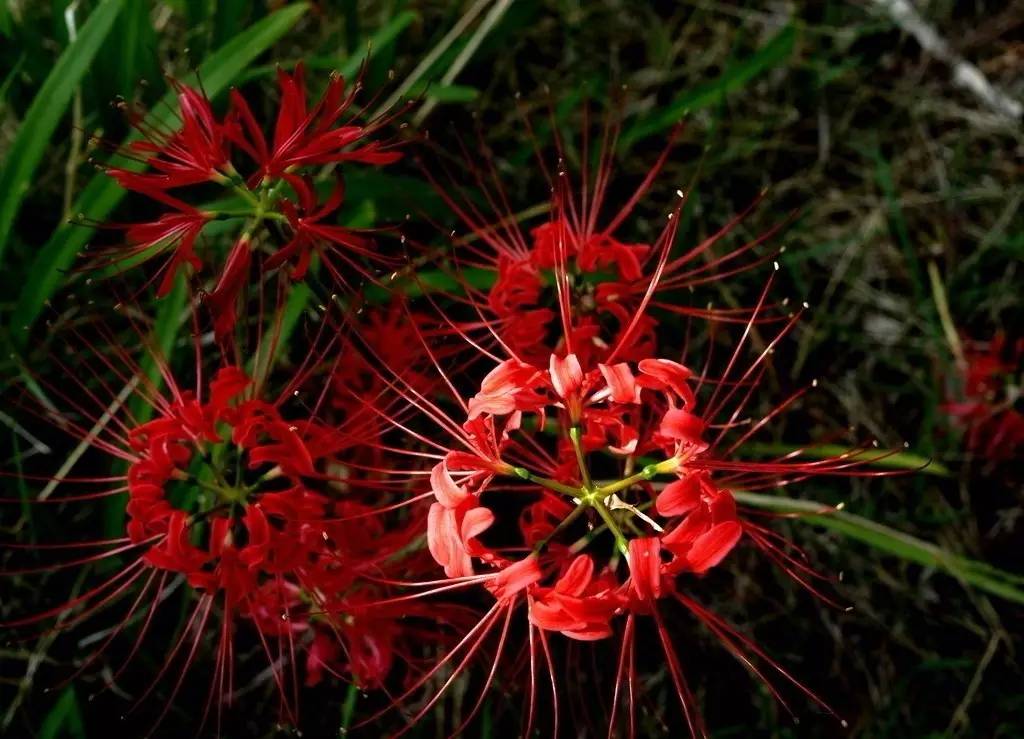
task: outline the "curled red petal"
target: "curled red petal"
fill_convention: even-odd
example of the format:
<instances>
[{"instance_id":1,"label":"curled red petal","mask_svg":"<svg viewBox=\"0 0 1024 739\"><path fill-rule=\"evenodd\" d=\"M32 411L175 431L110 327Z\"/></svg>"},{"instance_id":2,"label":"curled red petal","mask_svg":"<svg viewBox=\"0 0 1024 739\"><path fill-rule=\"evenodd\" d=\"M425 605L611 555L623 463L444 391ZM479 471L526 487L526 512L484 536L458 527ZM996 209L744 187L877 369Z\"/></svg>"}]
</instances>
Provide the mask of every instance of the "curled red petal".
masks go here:
<instances>
[{"instance_id":1,"label":"curled red petal","mask_svg":"<svg viewBox=\"0 0 1024 739\"><path fill-rule=\"evenodd\" d=\"M663 516L679 516L691 511L700 505L702 488L700 473L691 473L669 484L659 493L656 502L656 511Z\"/></svg>"},{"instance_id":2,"label":"curled red petal","mask_svg":"<svg viewBox=\"0 0 1024 739\"><path fill-rule=\"evenodd\" d=\"M682 409L670 409L664 416L660 425L659 432L662 436L694 446L705 447L706 445L702 438L705 427L705 423L701 418Z\"/></svg>"},{"instance_id":3,"label":"curled red petal","mask_svg":"<svg viewBox=\"0 0 1024 739\"><path fill-rule=\"evenodd\" d=\"M569 354L561 359L552 353L549 364L549 371L552 385L555 391L561 398L566 399L578 392L583 382L583 372L579 361L575 354Z\"/></svg>"},{"instance_id":4,"label":"curled red petal","mask_svg":"<svg viewBox=\"0 0 1024 739\"><path fill-rule=\"evenodd\" d=\"M742 527L737 521L728 521L715 526L695 540L686 555L686 562L693 571L699 573L704 572L718 564L733 548L738 542L742 535Z\"/></svg>"},{"instance_id":5,"label":"curled red petal","mask_svg":"<svg viewBox=\"0 0 1024 739\"><path fill-rule=\"evenodd\" d=\"M504 600L515 595L541 579L542 573L536 555L531 554L525 558L511 565L503 570L488 584L488 588L498 600Z\"/></svg>"},{"instance_id":6,"label":"curled red petal","mask_svg":"<svg viewBox=\"0 0 1024 739\"><path fill-rule=\"evenodd\" d=\"M661 542L652 536L630 540L629 545L630 586L634 595L641 601L650 602L661 597L663 591L661 575L661 562L660 558Z\"/></svg>"},{"instance_id":7,"label":"curled red petal","mask_svg":"<svg viewBox=\"0 0 1024 739\"><path fill-rule=\"evenodd\" d=\"M607 365L598 363L598 367L608 385L611 400L618 403L640 403L640 388L637 384L633 374L627 363L617 363L613 365Z\"/></svg>"},{"instance_id":8,"label":"curled red petal","mask_svg":"<svg viewBox=\"0 0 1024 739\"><path fill-rule=\"evenodd\" d=\"M470 493L463 487L456 484L449 473L446 461L442 461L433 467L430 476L431 489L440 504L450 509L454 509L458 507L470 497Z\"/></svg>"}]
</instances>

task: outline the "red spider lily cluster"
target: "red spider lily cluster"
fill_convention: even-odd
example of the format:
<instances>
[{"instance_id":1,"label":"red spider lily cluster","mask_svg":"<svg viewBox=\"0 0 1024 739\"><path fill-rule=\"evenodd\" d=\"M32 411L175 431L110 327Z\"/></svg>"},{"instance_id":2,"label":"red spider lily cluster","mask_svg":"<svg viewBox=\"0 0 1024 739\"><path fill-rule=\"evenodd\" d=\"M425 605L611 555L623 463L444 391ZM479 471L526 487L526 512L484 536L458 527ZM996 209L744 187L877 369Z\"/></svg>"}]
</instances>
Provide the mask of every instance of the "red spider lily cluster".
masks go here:
<instances>
[{"instance_id":1,"label":"red spider lily cluster","mask_svg":"<svg viewBox=\"0 0 1024 739\"><path fill-rule=\"evenodd\" d=\"M200 90L177 84L180 122L169 129L135 120L142 137L127 148L145 166L108 169L122 186L168 209L153 221L123 226L126 243L104 249L103 259L125 266L168 253L156 293L164 296L186 266L201 272L219 237L199 251L207 225L217 220L242 222L210 290L196 289L191 357L148 348L137 357L120 333L100 322L96 341L73 329L87 371L67 371L77 387L35 376L35 385L57 401L36 412L72 434L112 474L72 475L81 450L55 475L25 476L47 483L38 503L101 505L120 513L123 527L113 538L14 546L35 554L84 548L89 555L9 571L15 577L94 565L101 582L40 613L14 616L6 625L25 628L57 617L78 624L113 610L120 618L71 678L108 659L112 643L137 631L124 663L105 672L111 688L158 628L166 602L188 605L156 678L134 698L143 707L159 683L171 684L157 720L166 715L195 665L212 659L203 722L237 700L240 642L254 644L267 658L262 680L279 698L281 720L300 726L301 685L368 690L364 715L346 728L398 735L410 731L456 690L473 695L472 708L439 719L444 732L466 730L487 700L522 719L518 735L560 734L564 702L599 700L599 730L609 736L643 734L643 686L659 671L679 701L655 720L699 737L706 734L680 645L688 636L671 609L691 614L783 702L785 683L830 713L828 706L749 638L701 603L711 572L723 573L735 549L749 545L825 602L820 576L797 548L771 529L765 516L740 505L742 494L770 491L819 475L877 476L871 465L890 454L862 444L827 459L808 455L817 438L773 460L748 454L745 444L797 404L810 387L766 401L763 383L776 349L801 316L772 298L774 274L750 308L694 307L679 296L773 260L768 233L719 254L718 247L745 213L703 241L680 251L676 245L684 192L651 243L633 243L620 235L672 151L667 147L642 181L607 220L614 126L605 131L598 172L575 188L560 159L545 220L523 231L491 163L468 167L493 214L455 187L426 173L464 226L431 268L449 272L456 289L433 291L408 263L408 279L377 283L374 264L388 261L368 235L337 224L343 181L333 164L393 164L400 154L376 139L391 116L365 121L339 76L310 107L302 67L278 75L281 102L271 138L239 92L219 118ZM583 648L608 649L611 668L582 694L560 677ZM298 281L307 276L315 323L287 345ZM260 274L290 265L267 310L265 281L251 279L256 255ZM127 336L149 347L136 306ZM217 341L208 342L199 328L207 314ZM469 268L487 273L486 288L468 278ZM322 199L317 176L335 184ZM652 640L657 658L640 659Z\"/></svg>"},{"instance_id":2,"label":"red spider lily cluster","mask_svg":"<svg viewBox=\"0 0 1024 739\"><path fill-rule=\"evenodd\" d=\"M178 97L180 125L170 130L133 111L132 122L140 136L119 152L132 166L109 166L106 172L125 188L149 199L166 210L153 221L121 224L126 243L103 251L96 260L101 264L133 264L165 255L156 295L168 294L179 271L187 267L198 271L216 255L196 252L205 227L216 219L236 223L238 234L206 299L219 336L229 334L237 319L237 308L249 279L254 255L260 256L262 270L272 270L288 264L292 280L304 279L314 254L319 256L338 285L348 285L370 275L374 264L388 264L369 234L330 223L344 201L344 189L340 175L330 193L321 197L312 177L320 169L349 162L385 166L402 158L394 145L370 138L390 121L390 116L359 123L360 110L354 110L360 83L347 90L344 78L333 74L319 102L309 104L304 68L301 64L291 74L278 70L280 100L272 134L268 138L243 95L233 89L227 114L218 118L202 91L173 81ZM221 188L221 197L212 199L204 189L206 205L190 204L190 192L211 185Z\"/></svg>"}]
</instances>

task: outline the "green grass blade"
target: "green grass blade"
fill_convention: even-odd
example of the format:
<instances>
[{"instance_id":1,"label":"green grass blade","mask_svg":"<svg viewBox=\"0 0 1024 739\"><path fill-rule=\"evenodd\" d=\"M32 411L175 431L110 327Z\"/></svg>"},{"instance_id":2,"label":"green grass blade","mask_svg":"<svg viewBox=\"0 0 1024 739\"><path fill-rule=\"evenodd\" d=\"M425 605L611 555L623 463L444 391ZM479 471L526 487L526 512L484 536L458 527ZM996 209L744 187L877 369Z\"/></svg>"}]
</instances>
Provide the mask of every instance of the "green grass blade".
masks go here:
<instances>
[{"instance_id":1,"label":"green grass blade","mask_svg":"<svg viewBox=\"0 0 1024 739\"><path fill-rule=\"evenodd\" d=\"M675 125L686 113L718 102L727 94L739 89L764 72L785 62L792 52L797 34L796 28L789 24L749 57L730 67L716 79L687 91L678 96L666 106L649 115L642 117L624 132L620 144L622 150L626 150L634 142Z\"/></svg>"},{"instance_id":2,"label":"green grass blade","mask_svg":"<svg viewBox=\"0 0 1024 739\"><path fill-rule=\"evenodd\" d=\"M737 491L734 496L742 504L773 511L803 513L802 520L818 525L862 542L875 549L924 566L938 569L973 587L1014 602L1024 604L1024 577L1000 570L987 564L949 552L933 544L857 515L832 509L818 502Z\"/></svg>"},{"instance_id":3,"label":"green grass blade","mask_svg":"<svg viewBox=\"0 0 1024 739\"><path fill-rule=\"evenodd\" d=\"M0 105L5 105L7 102L7 95L10 88L17 76L20 72L25 63L26 55L23 53L7 73L2 83L0 83Z\"/></svg>"},{"instance_id":4,"label":"green grass blade","mask_svg":"<svg viewBox=\"0 0 1024 739\"><path fill-rule=\"evenodd\" d=\"M88 242L92 234L91 230L66 224L57 230L38 253L27 273L29 277L20 294L11 317L11 334L17 347L24 347L30 326L34 323L47 299L55 292L78 253ZM211 97L226 89L251 62L285 34L309 8L305 2L286 7L268 16L239 35L215 52L200 65L199 70L206 91ZM72 208L72 213L82 213L97 221L106 219L124 196L124 191L110 178L101 174L92 178ZM147 118L147 124L158 128L167 124L173 114L174 96L169 93L152 111ZM140 166L130 162L125 167Z\"/></svg>"},{"instance_id":5,"label":"green grass blade","mask_svg":"<svg viewBox=\"0 0 1024 739\"><path fill-rule=\"evenodd\" d=\"M448 67L440 80L441 85L446 86L451 85L455 79L477 51L485 37L493 30L510 7L511 0L497 0L454 59L449 63ZM430 95L414 116L414 120L417 124L422 123L436 104L443 101L435 95Z\"/></svg>"},{"instance_id":6,"label":"green grass blade","mask_svg":"<svg viewBox=\"0 0 1024 739\"><path fill-rule=\"evenodd\" d=\"M343 735L347 734L351 726L354 716L356 703L358 698L359 690L358 686L354 683L350 683L347 689L342 708L340 732Z\"/></svg>"},{"instance_id":7,"label":"green grass blade","mask_svg":"<svg viewBox=\"0 0 1024 739\"><path fill-rule=\"evenodd\" d=\"M55 739L61 736L68 736L77 739L85 739L85 730L81 712L76 693L73 687L69 686L64 691L46 716L36 735L36 739Z\"/></svg>"},{"instance_id":8,"label":"green grass blade","mask_svg":"<svg viewBox=\"0 0 1024 739\"><path fill-rule=\"evenodd\" d=\"M748 442L742 446L743 453L755 457L771 457L787 455L798 449L802 449L801 456L818 459L832 458L850 452L850 447L834 444L826 444L803 448L785 444ZM949 477L951 473L946 466L925 456L908 451L885 456L873 461L864 460L870 466L885 469L916 471L939 477Z\"/></svg>"},{"instance_id":9,"label":"green grass blade","mask_svg":"<svg viewBox=\"0 0 1024 739\"><path fill-rule=\"evenodd\" d=\"M352 77L359 69L364 60L372 59L377 50L385 47L396 39L403 31L421 17L414 11L403 11L391 19L369 38L366 49L353 52L344 62L340 62L336 56L330 55L311 56L303 59L308 70L317 69L336 71L346 78ZM242 77L245 81L273 74L279 66L285 68L293 67L299 60L298 59L253 67Z\"/></svg>"},{"instance_id":10,"label":"green grass blade","mask_svg":"<svg viewBox=\"0 0 1024 739\"><path fill-rule=\"evenodd\" d=\"M213 19L213 46L219 46L235 36L243 26L248 3L248 0L219 0L214 4Z\"/></svg>"},{"instance_id":11,"label":"green grass blade","mask_svg":"<svg viewBox=\"0 0 1024 739\"><path fill-rule=\"evenodd\" d=\"M0 259L2 259L14 221L37 167L54 132L64 115L82 78L89 70L94 57L104 42L121 10L124 0L103 0L88 18L75 39L62 53L33 100L18 130L0 174Z\"/></svg>"},{"instance_id":12,"label":"green grass blade","mask_svg":"<svg viewBox=\"0 0 1024 739\"><path fill-rule=\"evenodd\" d=\"M447 50L463 36L472 23L486 8L488 0L477 0L459 19L438 43L427 54L423 56L419 63L381 107L380 110L389 110L394 106L418 83L428 74L443 56Z\"/></svg>"}]
</instances>

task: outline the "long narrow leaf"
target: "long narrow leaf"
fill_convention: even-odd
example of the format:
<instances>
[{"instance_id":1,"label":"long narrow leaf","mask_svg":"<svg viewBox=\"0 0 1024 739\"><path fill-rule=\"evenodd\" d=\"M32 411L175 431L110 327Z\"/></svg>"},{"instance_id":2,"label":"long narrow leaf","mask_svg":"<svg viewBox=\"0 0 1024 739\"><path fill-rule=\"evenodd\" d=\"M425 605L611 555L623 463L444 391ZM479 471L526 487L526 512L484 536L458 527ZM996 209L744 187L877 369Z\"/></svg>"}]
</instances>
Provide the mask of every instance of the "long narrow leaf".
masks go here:
<instances>
[{"instance_id":1,"label":"long narrow leaf","mask_svg":"<svg viewBox=\"0 0 1024 739\"><path fill-rule=\"evenodd\" d=\"M354 53L343 61L332 55L304 57L303 61L308 69L322 69L337 72L346 78L353 76L365 60L373 58L376 50L383 48L394 41L403 31L421 17L414 11L403 11L392 18L368 39L365 50ZM290 61L279 61L274 64L263 65L251 68L242 78L246 80L272 75L279 66L287 68L296 65L298 59Z\"/></svg>"},{"instance_id":2,"label":"long narrow leaf","mask_svg":"<svg viewBox=\"0 0 1024 739\"><path fill-rule=\"evenodd\" d=\"M0 259L2 259L13 223L47 145L64 114L82 77L90 68L94 57L103 44L123 6L124 0L103 0L89 17L72 43L64 50L34 98L18 130L0 174Z\"/></svg>"},{"instance_id":3,"label":"long narrow leaf","mask_svg":"<svg viewBox=\"0 0 1024 739\"><path fill-rule=\"evenodd\" d=\"M791 54L796 38L796 28L789 24L749 57L730 67L716 79L683 92L666 106L634 123L623 135L620 144L624 151L635 141L673 126L688 112L716 103L725 95L741 88L765 71L783 63Z\"/></svg>"},{"instance_id":4,"label":"long narrow leaf","mask_svg":"<svg viewBox=\"0 0 1024 739\"><path fill-rule=\"evenodd\" d=\"M951 473L945 465L922 455L907 451L880 457L869 462L871 466L888 469L899 469L920 471L925 474L943 477L949 477ZM751 442L743 445L742 452L754 457L781 456L793 452L797 447L785 444ZM850 447L836 444L824 444L802 449L801 456L805 457L823 459L833 458L851 452Z\"/></svg>"},{"instance_id":5,"label":"long narrow leaf","mask_svg":"<svg viewBox=\"0 0 1024 739\"><path fill-rule=\"evenodd\" d=\"M938 546L857 515L834 509L817 502L738 491L734 495L740 503L754 507L781 512L802 513L802 520L821 526L862 542L875 549L927 567L939 569L965 583L1011 601L1024 604L1024 578L945 550Z\"/></svg>"}]
</instances>

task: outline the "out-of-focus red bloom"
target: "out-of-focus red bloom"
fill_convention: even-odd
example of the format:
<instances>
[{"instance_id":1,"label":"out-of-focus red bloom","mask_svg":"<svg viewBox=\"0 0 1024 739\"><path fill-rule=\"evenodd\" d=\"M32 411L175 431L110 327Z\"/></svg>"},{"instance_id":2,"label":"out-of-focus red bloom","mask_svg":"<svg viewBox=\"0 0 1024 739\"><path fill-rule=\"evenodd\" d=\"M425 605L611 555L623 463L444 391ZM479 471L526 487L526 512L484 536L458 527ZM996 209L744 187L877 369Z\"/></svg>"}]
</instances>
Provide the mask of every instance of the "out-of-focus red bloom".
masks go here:
<instances>
[{"instance_id":1,"label":"out-of-focus red bloom","mask_svg":"<svg viewBox=\"0 0 1024 739\"><path fill-rule=\"evenodd\" d=\"M1024 357L1024 339L1010 344L1001 333L989 342L964 341L964 366L961 378L962 391L954 394L952 399L943 406L947 414L966 431L965 441L968 449L994 461L1012 460L1024 446L1024 415L1014 407L1021 396L1021 374Z\"/></svg>"}]
</instances>

